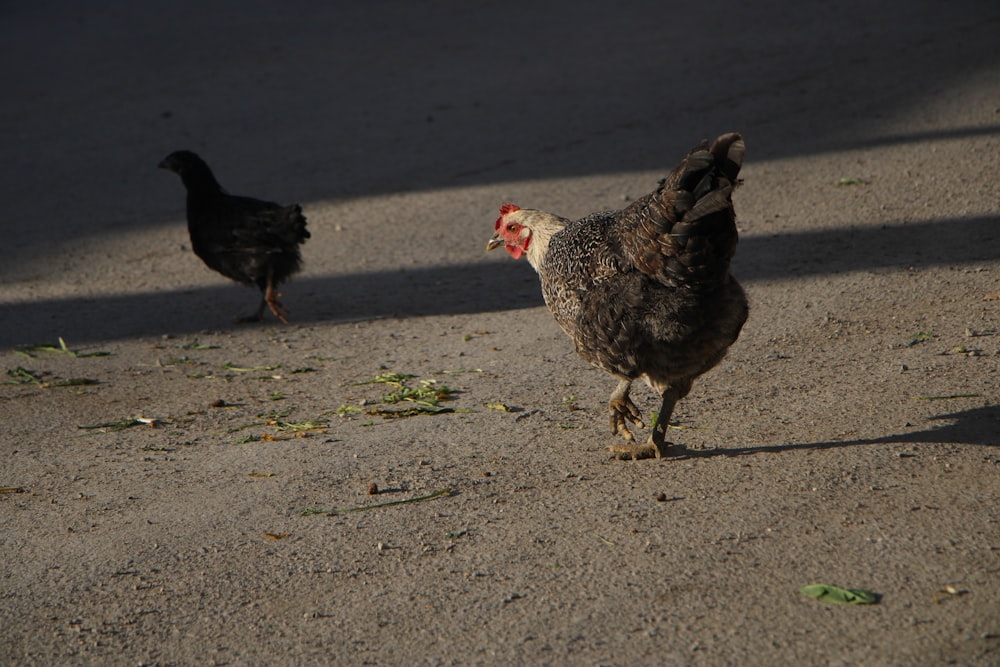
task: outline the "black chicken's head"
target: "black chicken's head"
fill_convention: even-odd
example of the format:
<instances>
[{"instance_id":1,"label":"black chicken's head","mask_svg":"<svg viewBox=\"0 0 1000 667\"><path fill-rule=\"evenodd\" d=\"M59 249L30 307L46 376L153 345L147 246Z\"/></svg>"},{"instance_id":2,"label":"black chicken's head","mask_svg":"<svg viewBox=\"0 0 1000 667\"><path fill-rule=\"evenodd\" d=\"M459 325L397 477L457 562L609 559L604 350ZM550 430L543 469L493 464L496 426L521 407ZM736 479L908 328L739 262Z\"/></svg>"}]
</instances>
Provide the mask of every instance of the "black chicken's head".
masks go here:
<instances>
[{"instance_id":1,"label":"black chicken's head","mask_svg":"<svg viewBox=\"0 0 1000 667\"><path fill-rule=\"evenodd\" d=\"M158 166L178 174L189 191L194 190L207 193L222 192L222 188L218 183L207 164L194 152L187 150L180 150L172 153L162 160Z\"/></svg>"},{"instance_id":2,"label":"black chicken's head","mask_svg":"<svg viewBox=\"0 0 1000 667\"><path fill-rule=\"evenodd\" d=\"M158 167L172 171L182 176L186 172L191 172L199 167L207 169L207 165L196 153L186 150L180 150L170 154L159 163Z\"/></svg>"}]
</instances>

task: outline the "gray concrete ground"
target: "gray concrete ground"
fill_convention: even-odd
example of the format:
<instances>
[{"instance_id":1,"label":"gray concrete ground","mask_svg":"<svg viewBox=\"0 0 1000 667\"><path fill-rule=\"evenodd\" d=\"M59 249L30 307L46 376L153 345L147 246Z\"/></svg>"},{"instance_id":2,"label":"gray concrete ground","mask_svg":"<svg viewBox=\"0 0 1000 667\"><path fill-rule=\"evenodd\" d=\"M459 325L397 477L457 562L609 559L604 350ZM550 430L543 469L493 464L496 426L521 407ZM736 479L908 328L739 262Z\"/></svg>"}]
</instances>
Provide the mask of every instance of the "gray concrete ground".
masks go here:
<instances>
[{"instance_id":1,"label":"gray concrete ground","mask_svg":"<svg viewBox=\"0 0 1000 667\"><path fill-rule=\"evenodd\" d=\"M276 3L110 2L93 5L43 1L0 8L4 260L0 264L0 337L7 383L0 386L0 664L109 664L996 665L1000 660L1000 311L1000 10L992 2L684 3ZM725 363L700 380L678 410L672 436L695 452L684 460L609 462L604 406L614 381L579 360L545 308L529 265L484 253L498 205L508 200L572 217L619 206L649 190L694 142L730 129L747 137L745 184L735 195L742 237L734 269L753 301L751 318ZM188 249L180 183L155 165L179 147L201 152L229 191L304 205L311 231L304 272L283 289L292 324L233 325L257 296L207 270ZM390 419L380 414L387 386L360 383L386 372L410 373L454 389L453 413ZM877 606L834 606L800 596L797 588L816 581L875 591ZM349 508L425 496L447 488L450 496L344 514L302 515L307 508ZM86 357L15 348L61 338ZM140 417L159 427L85 429ZM97 384L55 386L75 377Z\"/></svg>"}]
</instances>

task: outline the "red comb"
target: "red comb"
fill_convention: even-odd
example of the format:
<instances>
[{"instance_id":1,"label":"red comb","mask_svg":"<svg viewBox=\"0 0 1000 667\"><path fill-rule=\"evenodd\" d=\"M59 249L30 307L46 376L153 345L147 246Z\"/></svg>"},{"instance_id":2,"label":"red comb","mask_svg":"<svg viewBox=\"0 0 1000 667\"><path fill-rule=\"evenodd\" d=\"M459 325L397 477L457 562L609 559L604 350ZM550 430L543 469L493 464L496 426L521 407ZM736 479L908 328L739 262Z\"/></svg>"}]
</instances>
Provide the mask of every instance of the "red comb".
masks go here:
<instances>
[{"instance_id":1,"label":"red comb","mask_svg":"<svg viewBox=\"0 0 1000 667\"><path fill-rule=\"evenodd\" d=\"M520 207L514 204L510 203L504 203L500 208L500 217L496 221L495 226L495 230L498 231L500 230L503 217L509 213L520 210Z\"/></svg>"}]
</instances>

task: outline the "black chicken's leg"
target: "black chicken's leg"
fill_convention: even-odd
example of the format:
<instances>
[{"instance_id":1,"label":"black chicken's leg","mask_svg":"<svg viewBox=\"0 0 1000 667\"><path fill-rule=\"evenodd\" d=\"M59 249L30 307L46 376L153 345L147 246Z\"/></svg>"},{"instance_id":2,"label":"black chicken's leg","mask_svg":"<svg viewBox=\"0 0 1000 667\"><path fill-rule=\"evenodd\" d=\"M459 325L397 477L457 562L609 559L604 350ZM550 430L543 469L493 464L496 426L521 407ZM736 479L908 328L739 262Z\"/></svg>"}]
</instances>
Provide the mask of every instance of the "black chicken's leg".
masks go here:
<instances>
[{"instance_id":1,"label":"black chicken's leg","mask_svg":"<svg viewBox=\"0 0 1000 667\"><path fill-rule=\"evenodd\" d=\"M271 310L274 315L282 322L288 324L287 316L288 312L287 308L278 300L281 294L276 292L274 280L274 271L273 266L269 266L268 270L266 287L264 291L264 300Z\"/></svg>"},{"instance_id":2,"label":"black chicken's leg","mask_svg":"<svg viewBox=\"0 0 1000 667\"><path fill-rule=\"evenodd\" d=\"M262 280L259 283L262 293L262 300L257 313L238 318L237 322L243 323L254 322L259 322L263 320L265 309L269 307L272 313L282 322L287 324L288 309L279 301L281 294L276 291L273 278L273 268L269 266L266 282Z\"/></svg>"},{"instance_id":3,"label":"black chicken's leg","mask_svg":"<svg viewBox=\"0 0 1000 667\"><path fill-rule=\"evenodd\" d=\"M269 281L267 288L264 295L264 301L270 308L273 314L282 322L288 324L287 314L288 316L288 309L279 301L278 297L283 296L274 289L273 283Z\"/></svg>"}]
</instances>

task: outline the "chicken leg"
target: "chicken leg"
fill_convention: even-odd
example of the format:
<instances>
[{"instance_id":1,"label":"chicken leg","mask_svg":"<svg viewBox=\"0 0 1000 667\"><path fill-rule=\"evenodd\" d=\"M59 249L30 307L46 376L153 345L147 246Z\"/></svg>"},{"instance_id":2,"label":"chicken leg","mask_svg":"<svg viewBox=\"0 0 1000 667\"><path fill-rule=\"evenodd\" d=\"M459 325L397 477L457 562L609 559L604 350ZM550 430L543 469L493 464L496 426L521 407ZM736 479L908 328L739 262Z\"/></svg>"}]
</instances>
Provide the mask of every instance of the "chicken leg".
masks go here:
<instances>
[{"instance_id":1,"label":"chicken leg","mask_svg":"<svg viewBox=\"0 0 1000 667\"><path fill-rule=\"evenodd\" d=\"M626 423L632 422L641 428L645 426L638 409L630 398L631 380L621 379L611 395L609 401L611 434L621 434L628 442L634 442L634 438Z\"/></svg>"},{"instance_id":2,"label":"chicken leg","mask_svg":"<svg viewBox=\"0 0 1000 667\"><path fill-rule=\"evenodd\" d=\"M273 274L273 267L269 267L267 277L266 283L260 284L262 291L262 300L256 313L238 318L237 322L241 323L258 322L263 321L265 309L269 307L272 313L282 322L287 324L288 309L278 300L282 295L275 290Z\"/></svg>"},{"instance_id":3,"label":"chicken leg","mask_svg":"<svg viewBox=\"0 0 1000 667\"><path fill-rule=\"evenodd\" d=\"M611 431L613 435L621 435L627 442L609 445L606 449L614 453L616 458L620 460L637 460L645 458L650 458L656 455L657 449L649 442L643 445L637 444L628 426L629 421L641 428L645 427L641 414L630 397L631 381L626 379L621 379L611 395L609 401Z\"/></svg>"},{"instance_id":4,"label":"chicken leg","mask_svg":"<svg viewBox=\"0 0 1000 667\"><path fill-rule=\"evenodd\" d=\"M264 295L264 301L270 308L273 314L282 322L288 324L287 316L289 311L278 299L283 295L275 291L273 282L269 282Z\"/></svg>"},{"instance_id":5,"label":"chicken leg","mask_svg":"<svg viewBox=\"0 0 1000 667\"><path fill-rule=\"evenodd\" d=\"M628 396L628 385L623 390L621 382L612 395L612 432L616 433L622 430L627 442L623 444L613 444L606 448L614 453L617 460L637 460L649 458L664 458L673 444L666 440L666 431L676 403L682 396L681 392L671 385L662 391L662 402L658 415L647 442L641 445L636 442L625 426L625 420L631 416L640 425L644 425L638 418L638 410ZM619 412L616 413L616 405L625 407L619 407Z\"/></svg>"}]
</instances>

